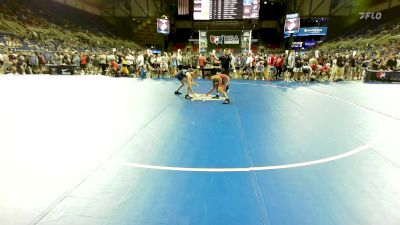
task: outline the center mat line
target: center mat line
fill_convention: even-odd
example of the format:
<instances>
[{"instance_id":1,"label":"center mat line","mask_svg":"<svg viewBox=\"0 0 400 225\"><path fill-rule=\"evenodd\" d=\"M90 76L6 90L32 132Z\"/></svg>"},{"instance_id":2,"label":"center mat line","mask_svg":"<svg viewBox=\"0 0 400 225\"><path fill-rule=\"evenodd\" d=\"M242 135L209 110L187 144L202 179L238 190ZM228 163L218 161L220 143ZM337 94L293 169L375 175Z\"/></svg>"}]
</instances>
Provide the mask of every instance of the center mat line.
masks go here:
<instances>
[{"instance_id":1,"label":"center mat line","mask_svg":"<svg viewBox=\"0 0 400 225\"><path fill-rule=\"evenodd\" d=\"M260 184L258 177L255 171L251 171L251 179L253 187L254 193L258 202L261 216L262 222L264 225L269 224L271 224L270 216L267 209L265 202L265 200ZM238 108L238 105L235 104L234 107L237 121L240 134L240 137L243 144L243 149L248 162L251 167L255 166L254 165L252 158L249 152L246 135L244 130L243 127Z\"/></svg>"}]
</instances>

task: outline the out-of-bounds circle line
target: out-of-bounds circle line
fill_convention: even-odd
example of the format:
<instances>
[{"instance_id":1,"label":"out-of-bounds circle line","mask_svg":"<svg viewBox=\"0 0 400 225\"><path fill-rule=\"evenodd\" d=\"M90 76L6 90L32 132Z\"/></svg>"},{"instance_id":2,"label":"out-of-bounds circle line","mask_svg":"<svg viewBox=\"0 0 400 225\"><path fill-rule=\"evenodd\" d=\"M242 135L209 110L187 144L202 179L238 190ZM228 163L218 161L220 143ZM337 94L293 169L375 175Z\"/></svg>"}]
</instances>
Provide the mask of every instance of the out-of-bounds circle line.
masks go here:
<instances>
[{"instance_id":1,"label":"out-of-bounds circle line","mask_svg":"<svg viewBox=\"0 0 400 225\"><path fill-rule=\"evenodd\" d=\"M247 167L233 168L199 168L185 167L165 166L153 165L137 163L133 163L118 161L111 161L112 164L120 165L129 167L145 169L149 169L169 171L195 172L243 172L260 171L273 170L295 168L308 166L325 163L348 157L370 148L378 142L379 138L377 138L372 141L366 144L353 149L342 154L321 159L298 163L277 165L267 166Z\"/></svg>"},{"instance_id":2,"label":"out-of-bounds circle line","mask_svg":"<svg viewBox=\"0 0 400 225\"><path fill-rule=\"evenodd\" d=\"M376 144L380 140L381 134L381 130L380 128L377 136L370 142L361 146L357 147L338 155L333 156L320 159L297 163L286 164L266 166L241 167L235 168L216 168L186 167L164 166L147 164L137 163L132 163L115 160L110 161L111 164L116 165L124 166L133 168L148 169L167 171L188 172L212 172L216 173L227 172L244 172L261 171L274 170L294 168L303 167L325 163L330 162L349 157L356 154L366 150L370 148ZM363 110L371 112L370 109L354 103L350 101L339 98L311 89L306 90L311 90L315 93L341 101L349 104ZM237 84L242 84L260 86L267 86L277 88L287 88L277 85L261 84L241 83L231 82Z\"/></svg>"}]
</instances>

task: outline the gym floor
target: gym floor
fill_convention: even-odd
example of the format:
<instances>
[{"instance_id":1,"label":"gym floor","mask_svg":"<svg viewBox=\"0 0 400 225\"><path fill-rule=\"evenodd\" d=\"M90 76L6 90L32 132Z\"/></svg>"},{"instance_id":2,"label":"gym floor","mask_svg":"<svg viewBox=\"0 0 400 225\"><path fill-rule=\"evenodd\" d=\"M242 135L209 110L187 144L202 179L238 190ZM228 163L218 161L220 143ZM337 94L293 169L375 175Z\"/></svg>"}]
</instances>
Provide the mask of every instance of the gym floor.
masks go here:
<instances>
[{"instance_id":1,"label":"gym floor","mask_svg":"<svg viewBox=\"0 0 400 225\"><path fill-rule=\"evenodd\" d=\"M400 225L400 149L399 145L400 119L400 89L398 84L364 83L360 82L318 83L307 84L259 81L232 81L229 94L233 103L223 106L222 101L191 101L173 94L179 83L175 80L162 80L118 78L99 76L0 76L0 225L376 225ZM203 94L211 88L211 81L199 81L200 85L194 90Z\"/></svg>"}]
</instances>

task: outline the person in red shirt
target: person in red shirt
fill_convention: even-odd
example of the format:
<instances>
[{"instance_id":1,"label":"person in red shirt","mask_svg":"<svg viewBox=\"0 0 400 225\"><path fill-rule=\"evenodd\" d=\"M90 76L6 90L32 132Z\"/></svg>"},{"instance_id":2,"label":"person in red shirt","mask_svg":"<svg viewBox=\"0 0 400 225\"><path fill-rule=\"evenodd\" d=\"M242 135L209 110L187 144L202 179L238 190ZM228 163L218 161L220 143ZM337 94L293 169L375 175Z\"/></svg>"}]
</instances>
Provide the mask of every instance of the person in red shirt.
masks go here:
<instances>
[{"instance_id":1,"label":"person in red shirt","mask_svg":"<svg viewBox=\"0 0 400 225\"><path fill-rule=\"evenodd\" d=\"M272 54L270 54L267 58L268 67L270 76L272 80L272 76L274 75L277 76L275 65L275 56Z\"/></svg>"},{"instance_id":2,"label":"person in red shirt","mask_svg":"<svg viewBox=\"0 0 400 225\"><path fill-rule=\"evenodd\" d=\"M118 64L113 58L110 63L111 73L112 75L116 77L117 75L118 77Z\"/></svg>"},{"instance_id":3,"label":"person in red shirt","mask_svg":"<svg viewBox=\"0 0 400 225\"><path fill-rule=\"evenodd\" d=\"M277 80L279 76L280 78L283 70L283 68L282 70L283 66L284 60L282 56L283 55L279 55L276 60L276 64L275 64L277 71L276 78Z\"/></svg>"},{"instance_id":4,"label":"person in red shirt","mask_svg":"<svg viewBox=\"0 0 400 225\"><path fill-rule=\"evenodd\" d=\"M328 79L329 76L330 64L326 64L322 66L320 70L321 72L321 78L324 80Z\"/></svg>"},{"instance_id":5,"label":"person in red shirt","mask_svg":"<svg viewBox=\"0 0 400 225\"><path fill-rule=\"evenodd\" d=\"M310 66L312 70L312 76L311 80L314 81L314 80L319 78L318 64L314 63L316 64L311 64L311 66Z\"/></svg>"},{"instance_id":6,"label":"person in red shirt","mask_svg":"<svg viewBox=\"0 0 400 225\"><path fill-rule=\"evenodd\" d=\"M81 68L84 72L86 75L87 65L88 57L85 51L81 56L80 63Z\"/></svg>"},{"instance_id":7,"label":"person in red shirt","mask_svg":"<svg viewBox=\"0 0 400 225\"><path fill-rule=\"evenodd\" d=\"M204 75L204 68L206 64L206 59L203 55L203 54L200 53L198 60L198 65L200 69L202 74L202 78L204 79L205 78Z\"/></svg>"},{"instance_id":8,"label":"person in red shirt","mask_svg":"<svg viewBox=\"0 0 400 225\"><path fill-rule=\"evenodd\" d=\"M206 79L211 80L213 84L212 88L207 94L206 92L206 96L209 96L215 89L217 93L215 97L215 98L219 98L219 93L222 93L225 98L223 104L229 104L230 102L230 100L226 92L226 88L230 81L230 77L224 74L218 74L211 76L211 74L207 74L206 77Z\"/></svg>"}]
</instances>

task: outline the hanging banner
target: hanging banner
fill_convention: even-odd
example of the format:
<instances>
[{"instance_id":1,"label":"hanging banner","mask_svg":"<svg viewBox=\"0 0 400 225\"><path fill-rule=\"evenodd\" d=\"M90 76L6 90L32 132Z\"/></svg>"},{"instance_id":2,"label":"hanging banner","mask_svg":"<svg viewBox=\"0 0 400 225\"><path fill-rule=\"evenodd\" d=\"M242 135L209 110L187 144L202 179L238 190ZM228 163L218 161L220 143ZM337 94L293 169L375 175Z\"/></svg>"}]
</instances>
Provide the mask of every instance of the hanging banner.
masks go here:
<instances>
[{"instance_id":1,"label":"hanging banner","mask_svg":"<svg viewBox=\"0 0 400 225\"><path fill-rule=\"evenodd\" d=\"M293 34L294 36L298 34L300 27L300 18L298 13L294 14L290 14L286 15L286 18L284 28L284 36L287 37L291 35L289 34Z\"/></svg>"},{"instance_id":2,"label":"hanging banner","mask_svg":"<svg viewBox=\"0 0 400 225\"><path fill-rule=\"evenodd\" d=\"M243 31L242 38L241 47L241 51L244 52L250 52L251 42L252 38L251 40L251 30L246 30L248 31Z\"/></svg>"},{"instance_id":3,"label":"hanging banner","mask_svg":"<svg viewBox=\"0 0 400 225\"><path fill-rule=\"evenodd\" d=\"M165 34L169 34L170 32L170 24L169 20L165 19L157 19L157 32L160 33Z\"/></svg>"},{"instance_id":4,"label":"hanging banner","mask_svg":"<svg viewBox=\"0 0 400 225\"><path fill-rule=\"evenodd\" d=\"M199 52L207 52L208 44L207 35L207 31L199 31Z\"/></svg>"}]
</instances>

